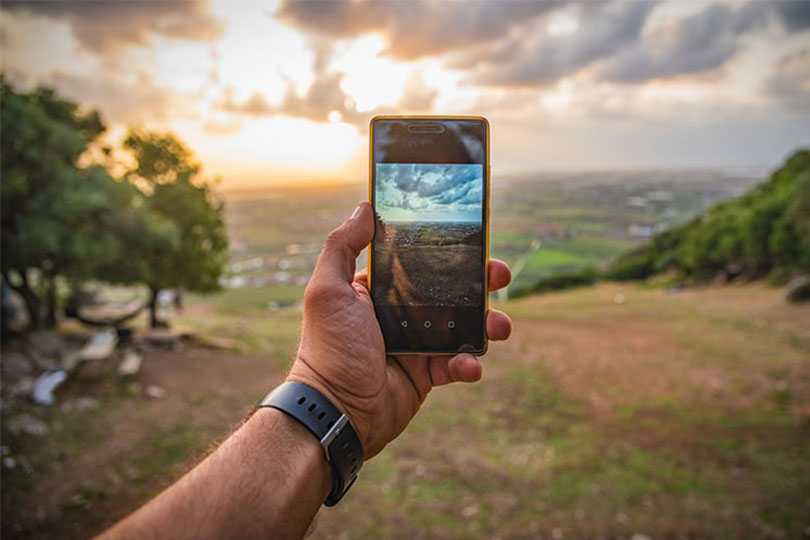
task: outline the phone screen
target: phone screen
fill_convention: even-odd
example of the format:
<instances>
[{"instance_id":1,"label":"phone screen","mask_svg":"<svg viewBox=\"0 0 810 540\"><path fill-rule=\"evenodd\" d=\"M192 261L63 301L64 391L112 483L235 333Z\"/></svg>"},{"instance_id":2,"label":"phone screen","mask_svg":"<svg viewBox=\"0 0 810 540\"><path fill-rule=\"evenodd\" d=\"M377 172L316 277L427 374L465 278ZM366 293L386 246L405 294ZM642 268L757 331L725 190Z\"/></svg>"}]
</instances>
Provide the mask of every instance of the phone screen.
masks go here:
<instances>
[{"instance_id":1,"label":"phone screen","mask_svg":"<svg viewBox=\"0 0 810 540\"><path fill-rule=\"evenodd\" d=\"M454 353L462 351L483 352L485 345L484 321L486 302L485 282L488 178L487 147L487 126L484 120L430 119L374 119L372 129L372 203L375 209L376 227L372 248L371 292L388 352Z\"/></svg>"}]
</instances>

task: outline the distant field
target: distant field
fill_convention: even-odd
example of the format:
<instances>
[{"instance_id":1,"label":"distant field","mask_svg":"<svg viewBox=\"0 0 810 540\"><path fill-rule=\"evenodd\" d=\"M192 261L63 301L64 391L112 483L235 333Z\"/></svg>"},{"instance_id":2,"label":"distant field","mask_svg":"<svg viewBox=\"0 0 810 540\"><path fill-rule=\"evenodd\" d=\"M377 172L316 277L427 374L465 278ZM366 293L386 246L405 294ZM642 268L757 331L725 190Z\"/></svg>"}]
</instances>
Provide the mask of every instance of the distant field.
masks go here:
<instances>
[{"instance_id":1,"label":"distant field","mask_svg":"<svg viewBox=\"0 0 810 540\"><path fill-rule=\"evenodd\" d=\"M514 289L526 287L560 269L605 265L613 258L643 240L644 227L666 227L683 222L719 200L739 195L757 179L711 171L686 170L540 175L502 178L496 175L493 181L492 253L519 268L513 284ZM326 234L350 214L355 204L367 197L367 186L362 180L354 184L304 189L279 189L227 195L227 220L232 242L230 274L236 286L260 289L268 285L303 285L307 280Z\"/></svg>"}]
</instances>

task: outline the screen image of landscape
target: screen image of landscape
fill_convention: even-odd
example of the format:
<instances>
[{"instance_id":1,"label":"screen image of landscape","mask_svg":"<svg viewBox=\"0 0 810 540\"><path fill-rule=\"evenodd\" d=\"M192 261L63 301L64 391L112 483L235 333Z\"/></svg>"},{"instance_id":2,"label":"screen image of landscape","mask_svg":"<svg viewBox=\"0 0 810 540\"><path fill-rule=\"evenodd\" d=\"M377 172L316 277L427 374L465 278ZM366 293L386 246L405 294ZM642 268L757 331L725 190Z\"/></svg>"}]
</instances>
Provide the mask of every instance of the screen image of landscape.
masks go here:
<instances>
[{"instance_id":1,"label":"screen image of landscape","mask_svg":"<svg viewBox=\"0 0 810 540\"><path fill-rule=\"evenodd\" d=\"M484 187L483 166L479 164L453 164L377 163L376 167L375 186L376 231L374 240L373 287L374 301L379 305L442 306L481 306L483 302L483 199Z\"/></svg>"}]
</instances>

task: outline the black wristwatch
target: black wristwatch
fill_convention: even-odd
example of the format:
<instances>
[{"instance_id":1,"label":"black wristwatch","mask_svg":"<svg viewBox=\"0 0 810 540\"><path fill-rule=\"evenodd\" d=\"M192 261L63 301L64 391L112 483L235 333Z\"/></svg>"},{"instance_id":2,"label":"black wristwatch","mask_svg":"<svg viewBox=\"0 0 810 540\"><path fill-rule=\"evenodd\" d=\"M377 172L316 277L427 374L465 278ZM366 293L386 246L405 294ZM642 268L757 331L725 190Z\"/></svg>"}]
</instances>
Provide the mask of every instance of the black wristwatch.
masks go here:
<instances>
[{"instance_id":1,"label":"black wristwatch","mask_svg":"<svg viewBox=\"0 0 810 540\"><path fill-rule=\"evenodd\" d=\"M286 382L275 389L262 400L258 407L272 407L285 413L301 423L319 440L331 469L332 488L324 503L328 507L338 503L355 481L363 460L363 452L362 445L357 434L346 415L341 413L328 398L315 389L305 384L297 382Z\"/></svg>"}]
</instances>

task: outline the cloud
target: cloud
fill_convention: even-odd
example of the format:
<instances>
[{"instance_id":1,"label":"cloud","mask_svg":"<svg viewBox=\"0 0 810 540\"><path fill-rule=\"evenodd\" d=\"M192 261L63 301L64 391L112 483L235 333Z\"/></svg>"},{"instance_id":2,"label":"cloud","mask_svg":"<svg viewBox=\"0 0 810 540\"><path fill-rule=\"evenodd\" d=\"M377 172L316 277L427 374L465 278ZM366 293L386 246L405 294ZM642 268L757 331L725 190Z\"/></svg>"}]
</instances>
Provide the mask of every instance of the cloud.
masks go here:
<instances>
[{"instance_id":1,"label":"cloud","mask_svg":"<svg viewBox=\"0 0 810 540\"><path fill-rule=\"evenodd\" d=\"M222 33L221 25L209 12L207 3L193 2L149 1L145 2L131 1L113 1L105 2L83 1L70 2L64 1L27 1L12 0L3 2L2 9L13 12L23 12L68 21L77 39L84 48L99 54L114 52L123 47L133 45L145 45L155 36L201 41L212 41Z\"/></svg>"},{"instance_id":2,"label":"cloud","mask_svg":"<svg viewBox=\"0 0 810 540\"><path fill-rule=\"evenodd\" d=\"M352 37L371 32L381 32L387 36L388 47L386 52L397 58L412 59L439 54L497 40L508 34L511 29L525 24L536 17L560 6L559 2L545 1L453 2L422 0L411 2L388 2L372 0L368 1L327 2L285 2L277 13L278 18L305 31L327 36L343 38Z\"/></svg>"},{"instance_id":3,"label":"cloud","mask_svg":"<svg viewBox=\"0 0 810 540\"><path fill-rule=\"evenodd\" d=\"M159 87L154 82L147 74L141 73L132 82L125 82L108 77L104 78L89 76L80 76L59 72L41 83L58 88L61 94L86 106L99 109L105 120L111 119L116 123L142 123L145 119L154 120L164 120L177 115L182 112L183 107L173 92Z\"/></svg>"},{"instance_id":4,"label":"cloud","mask_svg":"<svg viewBox=\"0 0 810 540\"><path fill-rule=\"evenodd\" d=\"M804 113L810 112L810 47L783 56L774 67L772 72L766 81L766 91L777 101L789 109Z\"/></svg>"},{"instance_id":5,"label":"cloud","mask_svg":"<svg viewBox=\"0 0 810 540\"><path fill-rule=\"evenodd\" d=\"M710 5L700 12L680 20L673 27L662 29L633 44L608 61L601 73L604 78L613 82L632 83L670 77L704 73L721 67L737 53L743 35L768 23L770 6L765 3L749 3L735 9L725 5Z\"/></svg>"},{"instance_id":6,"label":"cloud","mask_svg":"<svg viewBox=\"0 0 810 540\"><path fill-rule=\"evenodd\" d=\"M368 111L358 111L355 103L341 86L344 74L329 70L328 49L317 46L314 67L314 79L307 91L300 95L292 84L288 84L282 101L277 105L270 103L263 94L256 92L243 101L238 101L233 98L233 92L229 89L217 105L219 109L226 112L255 117L276 116L288 116L308 119L317 122L328 122L332 113L339 113L341 121L365 128L373 116L379 114L389 114L422 113L430 111L437 96L437 92L427 86L419 73L415 73L407 79L404 86L402 100L391 106L378 107Z\"/></svg>"},{"instance_id":7,"label":"cloud","mask_svg":"<svg viewBox=\"0 0 810 540\"><path fill-rule=\"evenodd\" d=\"M662 18L650 29L648 23L658 3L635 0L578 4L578 28L569 34L553 35L539 24L523 28L491 46L479 47L461 51L450 57L448 64L454 68L472 71L470 81L483 86L518 87L539 87L549 85L592 66L596 67L597 79L621 83L641 83L655 79L702 74L722 67L740 51L746 35L763 29L776 20L786 33L802 32L810 28L810 2L797 1L763 2L754 1L733 5L712 2L696 13L679 19Z\"/></svg>"},{"instance_id":8,"label":"cloud","mask_svg":"<svg viewBox=\"0 0 810 540\"><path fill-rule=\"evenodd\" d=\"M380 204L385 207L412 210L430 208L441 208L449 211L480 207L482 201L481 166L472 164L453 165L411 164L382 164L378 166L378 183L382 190Z\"/></svg>"},{"instance_id":9,"label":"cloud","mask_svg":"<svg viewBox=\"0 0 810 540\"><path fill-rule=\"evenodd\" d=\"M810 28L810 2L799 0L782 0L774 3L774 7L783 24L788 31L801 31Z\"/></svg>"},{"instance_id":10,"label":"cloud","mask_svg":"<svg viewBox=\"0 0 810 540\"><path fill-rule=\"evenodd\" d=\"M579 30L567 35L553 36L535 28L527 35L516 35L490 50L479 50L455 59L453 65L458 68L478 66L472 78L479 84L501 86L536 86L550 83L574 73L598 60L609 57L625 46L637 41L648 17L656 6L656 2L635 1L629 2L587 4L581 9Z\"/></svg>"}]
</instances>

